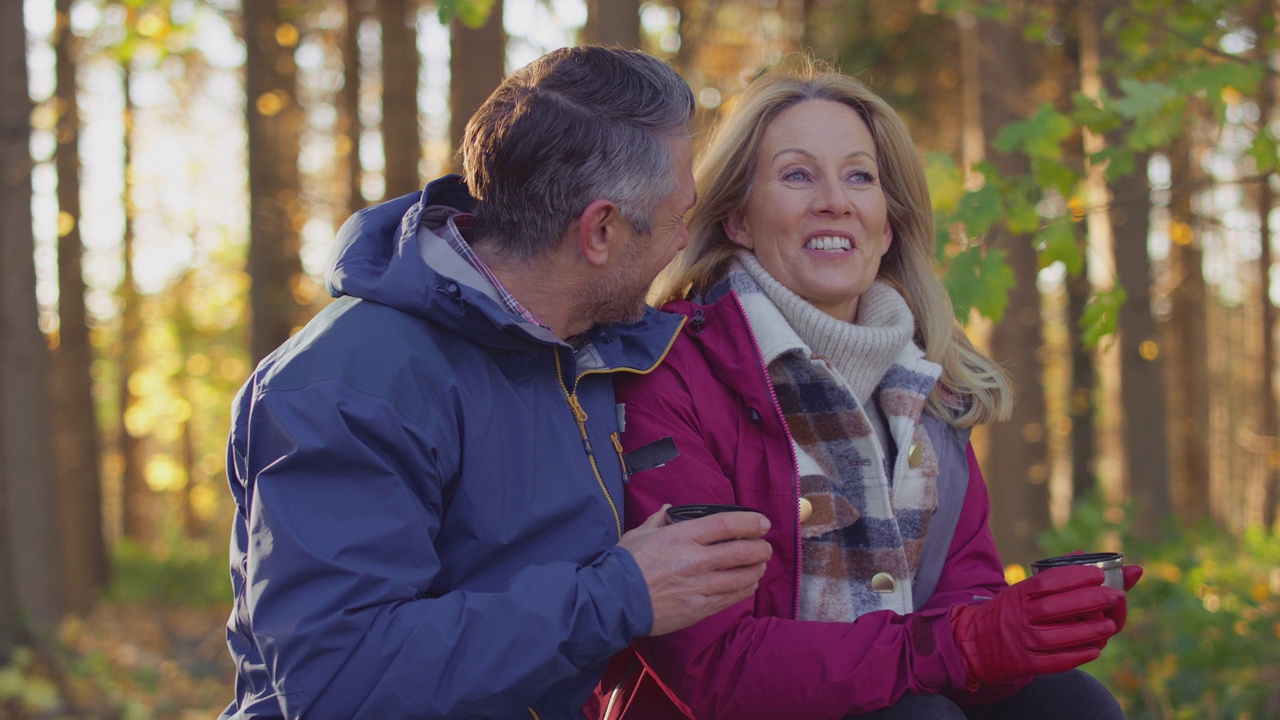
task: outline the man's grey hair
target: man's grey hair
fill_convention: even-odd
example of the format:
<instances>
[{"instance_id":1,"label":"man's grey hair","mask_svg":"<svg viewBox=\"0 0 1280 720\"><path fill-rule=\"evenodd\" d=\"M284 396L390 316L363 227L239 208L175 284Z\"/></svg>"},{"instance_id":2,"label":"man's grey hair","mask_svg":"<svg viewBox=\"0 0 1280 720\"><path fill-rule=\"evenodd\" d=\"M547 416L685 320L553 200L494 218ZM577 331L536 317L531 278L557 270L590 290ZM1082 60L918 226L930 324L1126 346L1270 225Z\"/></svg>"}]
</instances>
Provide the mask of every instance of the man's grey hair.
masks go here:
<instances>
[{"instance_id":1,"label":"man's grey hair","mask_svg":"<svg viewBox=\"0 0 1280 720\"><path fill-rule=\"evenodd\" d=\"M474 242L491 244L508 256L529 260L554 247L588 204L600 198L614 202L638 234L649 235L658 206L676 187L671 142L688 136L695 105L691 89L667 62L641 52L593 45L555 50L509 76L472 117L467 126L461 150L466 181L475 200Z\"/></svg>"}]
</instances>

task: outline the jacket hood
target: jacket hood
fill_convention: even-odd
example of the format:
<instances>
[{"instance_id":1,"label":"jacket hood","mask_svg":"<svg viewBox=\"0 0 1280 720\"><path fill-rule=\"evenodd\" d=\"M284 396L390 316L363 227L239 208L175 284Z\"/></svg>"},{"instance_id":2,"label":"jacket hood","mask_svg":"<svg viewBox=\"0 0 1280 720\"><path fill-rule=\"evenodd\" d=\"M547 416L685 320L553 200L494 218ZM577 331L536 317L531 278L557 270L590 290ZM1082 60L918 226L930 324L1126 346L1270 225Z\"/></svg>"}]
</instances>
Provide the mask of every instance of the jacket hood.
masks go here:
<instances>
[{"instance_id":1,"label":"jacket hood","mask_svg":"<svg viewBox=\"0 0 1280 720\"><path fill-rule=\"evenodd\" d=\"M360 210L342 224L327 263L326 284L332 297L349 296L382 304L450 328L491 346L515 348L532 341L544 344L566 344L548 330L508 312L498 299L494 286L436 232L454 212L470 212L475 204L460 176L452 173L429 183L424 190ZM630 325L596 327L589 332L597 350L596 361L588 366L646 369L659 362L684 320L650 308L639 322Z\"/></svg>"}]
</instances>

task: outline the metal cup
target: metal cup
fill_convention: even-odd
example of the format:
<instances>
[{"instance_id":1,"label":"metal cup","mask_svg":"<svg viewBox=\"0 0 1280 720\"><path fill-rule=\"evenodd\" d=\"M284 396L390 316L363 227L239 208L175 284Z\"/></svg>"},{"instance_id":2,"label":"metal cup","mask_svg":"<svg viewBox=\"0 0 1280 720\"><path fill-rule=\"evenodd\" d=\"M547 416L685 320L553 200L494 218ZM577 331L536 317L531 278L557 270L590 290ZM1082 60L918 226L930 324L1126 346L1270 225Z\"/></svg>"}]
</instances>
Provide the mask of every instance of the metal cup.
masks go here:
<instances>
[{"instance_id":1,"label":"metal cup","mask_svg":"<svg viewBox=\"0 0 1280 720\"><path fill-rule=\"evenodd\" d=\"M758 510L745 506L717 504L689 504L687 505L674 506L667 509L667 516L670 522L675 523L723 512L759 512Z\"/></svg>"},{"instance_id":2,"label":"metal cup","mask_svg":"<svg viewBox=\"0 0 1280 720\"><path fill-rule=\"evenodd\" d=\"M1097 567L1103 570L1105 575L1103 585L1124 591L1123 580L1123 554L1118 552L1099 552L1057 556L1035 561L1031 565L1031 570L1033 575L1050 568L1072 565L1083 565Z\"/></svg>"}]
</instances>

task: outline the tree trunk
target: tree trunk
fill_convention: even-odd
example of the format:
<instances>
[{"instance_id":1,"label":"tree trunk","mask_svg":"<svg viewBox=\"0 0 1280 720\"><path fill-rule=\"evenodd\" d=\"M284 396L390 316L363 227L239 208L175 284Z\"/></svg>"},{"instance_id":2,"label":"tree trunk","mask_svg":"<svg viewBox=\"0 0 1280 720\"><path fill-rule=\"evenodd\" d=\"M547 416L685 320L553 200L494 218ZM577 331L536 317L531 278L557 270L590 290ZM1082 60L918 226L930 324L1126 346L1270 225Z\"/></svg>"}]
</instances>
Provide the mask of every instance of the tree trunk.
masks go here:
<instances>
[{"instance_id":1,"label":"tree trunk","mask_svg":"<svg viewBox=\"0 0 1280 720\"><path fill-rule=\"evenodd\" d=\"M419 122L418 87L421 61L417 46L417 20L418 4L415 0L384 0L376 4L382 31L383 127L385 166L385 198L393 198L421 189L419 170L422 153Z\"/></svg>"},{"instance_id":2,"label":"tree trunk","mask_svg":"<svg viewBox=\"0 0 1280 720\"><path fill-rule=\"evenodd\" d=\"M56 158L60 217L58 249L59 311L59 345L54 357L54 446L61 504L59 531L64 539L64 558L62 566L69 606L73 612L87 612L97 592L109 579L108 560L103 530L99 440L91 370L93 359L85 301L86 286L82 272L83 246L80 233L80 183L78 90L76 80L79 44L68 24L72 0L57 0L55 38L58 116Z\"/></svg>"},{"instance_id":3,"label":"tree trunk","mask_svg":"<svg viewBox=\"0 0 1280 720\"><path fill-rule=\"evenodd\" d=\"M588 14L586 24L583 30L583 41L588 44L615 45L630 49L641 49L640 22L640 0L586 0Z\"/></svg>"},{"instance_id":4,"label":"tree trunk","mask_svg":"<svg viewBox=\"0 0 1280 720\"><path fill-rule=\"evenodd\" d=\"M1019 393L1011 419L991 425L985 475L991 491L991 527L1002 558L1007 562L1028 563L1038 555L1037 537L1050 527L1047 448L1045 422L1047 408L1038 353L1043 343L1040 297L1036 282L1039 261L1030 238L998 230L986 237L988 247L1003 250L1016 278L1004 318L992 328L990 352L1008 370ZM1029 171L1026 159L997 153L989 146L1004 125L1027 116L1036 63L1014 24L962 19L962 43L976 53L977 77L964 77L963 82L980 82L981 129L989 159L1005 177Z\"/></svg>"},{"instance_id":5,"label":"tree trunk","mask_svg":"<svg viewBox=\"0 0 1280 720\"><path fill-rule=\"evenodd\" d=\"M1097 381L1093 357L1084 342L1081 330L1081 320L1092 289L1086 265L1079 276L1067 278L1066 286L1068 307L1067 318L1071 352L1071 376L1068 403L1068 415L1071 425L1071 434L1069 441L1073 502L1089 497L1097 487L1094 459L1095 451L1094 395Z\"/></svg>"},{"instance_id":6,"label":"tree trunk","mask_svg":"<svg viewBox=\"0 0 1280 720\"><path fill-rule=\"evenodd\" d=\"M31 104L28 96L25 30L22 2L0 3L0 229L0 257L5 258L0 270L6 279L18 273L25 279L33 250L29 145ZM0 664L6 664L12 651L22 639L22 606L17 588L21 579L16 562L17 541L22 539L13 526L20 494L17 489L20 480L30 481L25 471L16 466L15 448L7 439L16 435L26 420L18 415L17 397L11 397L14 381L7 358L22 351L30 317L15 317L7 304L0 311L0 358L6 358L5 371L0 376ZM24 311L34 303L34 287L14 290L5 282L6 297L25 290L31 290L30 299L20 298Z\"/></svg>"},{"instance_id":7,"label":"tree trunk","mask_svg":"<svg viewBox=\"0 0 1280 720\"><path fill-rule=\"evenodd\" d=\"M298 28L284 19L285 12L297 6L287 0L256 0L244 3L242 12L246 45L246 75L250 211L250 239L248 271L251 281L251 352L255 363L289 338L301 319L302 304L295 299L294 288L302 271L300 255L300 230L304 218L299 197L300 181L298 168L299 142L303 119L296 92L297 69L293 54L298 41Z\"/></svg>"},{"instance_id":8,"label":"tree trunk","mask_svg":"<svg viewBox=\"0 0 1280 720\"><path fill-rule=\"evenodd\" d=\"M468 28L455 18L450 26L451 39L450 72L450 139L455 156L460 147L466 124L472 115L499 84L505 75L506 34L503 24L504 0L495 0L485 25L478 29Z\"/></svg>"},{"instance_id":9,"label":"tree trunk","mask_svg":"<svg viewBox=\"0 0 1280 720\"><path fill-rule=\"evenodd\" d=\"M1193 143L1184 136L1171 151L1170 233L1171 239L1168 262L1168 296L1170 311L1163 332L1168 408L1168 428L1171 454L1170 477L1175 512L1184 524L1190 525L1211 517L1210 466L1209 440L1211 436L1209 342L1206 311L1207 291L1202 269L1203 257L1191 204L1192 190L1201 176L1193 159Z\"/></svg>"},{"instance_id":10,"label":"tree trunk","mask_svg":"<svg viewBox=\"0 0 1280 720\"><path fill-rule=\"evenodd\" d=\"M1261 248L1258 268L1258 299L1261 308L1260 321L1261 350L1259 395L1261 408L1257 431L1261 445L1261 487L1249 492L1250 500L1256 499L1256 521L1269 530L1275 525L1280 494L1280 429L1277 417L1275 378L1276 366L1275 338L1277 311L1271 299L1271 274L1274 264L1270 216L1274 205L1274 192L1271 186L1272 172L1268 169L1258 180L1258 209ZM1274 75L1267 72L1261 81L1258 96L1259 117L1258 132L1264 132L1272 126L1275 102ZM1275 0L1261 0L1258 9L1259 16L1254 25L1258 37L1274 37L1276 16ZM1264 67L1269 65L1273 43L1260 43L1256 47L1257 61Z\"/></svg>"},{"instance_id":11,"label":"tree trunk","mask_svg":"<svg viewBox=\"0 0 1280 720\"><path fill-rule=\"evenodd\" d=\"M39 329L31 203L32 199L30 141L32 104L28 95L25 32L22 3L0 3L0 141L0 309L0 429L0 464L6 484L7 514L0 518L0 544L7 546L0 554L12 559L11 577L0 577L4 584L16 592L18 603L38 626L48 627L58 620L66 608L61 572L50 570L60 568L61 544L57 519L58 501L51 440L49 369L50 355L46 338ZM16 619L7 612L0 619L0 642L11 643ZM10 605L12 597L7 591L0 595L0 609Z\"/></svg>"},{"instance_id":12,"label":"tree trunk","mask_svg":"<svg viewBox=\"0 0 1280 720\"><path fill-rule=\"evenodd\" d=\"M117 438L121 460L120 501L121 515L121 529L123 536L140 543L147 543L151 538L151 492L145 481L141 442L128 428L127 418L137 399L130 386L130 380L139 367L137 352L142 333L141 301L134 282L133 263L133 247L134 243L132 185L127 169L131 165L133 153L132 133L135 110L131 97L132 75L129 60L122 62L122 90L125 103L124 134L124 222L122 236L123 275L118 293L121 304L118 389L119 411Z\"/></svg>"},{"instance_id":13,"label":"tree trunk","mask_svg":"<svg viewBox=\"0 0 1280 720\"><path fill-rule=\"evenodd\" d=\"M360 114L360 83L361 57L359 43L359 31L363 16L360 0L343 0L346 13L342 48L343 58L343 87L338 98L339 118L340 148L345 148L347 180L347 213L351 215L366 205L362 190L363 168L361 157L361 146L362 124Z\"/></svg>"},{"instance_id":14,"label":"tree trunk","mask_svg":"<svg viewBox=\"0 0 1280 720\"><path fill-rule=\"evenodd\" d=\"M1120 413L1122 420L1122 443L1129 496L1133 503L1132 531L1136 537L1153 541L1160 539L1160 523L1173 513L1170 494L1167 436L1164 420L1166 413L1162 365L1159 350L1157 325L1151 311L1151 266L1148 249L1151 203L1147 177L1147 154L1135 156L1135 169L1132 174L1113 183L1114 203L1110 215L1114 245L1116 280L1125 290L1127 299L1120 311L1117 340L1120 360Z\"/></svg>"}]
</instances>

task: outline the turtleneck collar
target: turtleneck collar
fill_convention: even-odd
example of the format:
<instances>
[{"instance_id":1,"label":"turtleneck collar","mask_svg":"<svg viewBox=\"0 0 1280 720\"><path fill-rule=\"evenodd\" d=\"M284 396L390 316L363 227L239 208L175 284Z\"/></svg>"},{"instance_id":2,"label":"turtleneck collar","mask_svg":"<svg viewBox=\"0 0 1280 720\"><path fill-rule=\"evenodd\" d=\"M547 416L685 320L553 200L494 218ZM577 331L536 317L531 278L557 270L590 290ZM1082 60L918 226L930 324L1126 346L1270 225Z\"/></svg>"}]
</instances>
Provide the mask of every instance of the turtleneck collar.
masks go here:
<instances>
[{"instance_id":1,"label":"turtleneck collar","mask_svg":"<svg viewBox=\"0 0 1280 720\"><path fill-rule=\"evenodd\" d=\"M886 283L877 281L860 297L854 323L846 322L829 316L784 286L766 270L752 253L744 251L737 255L738 266L751 277L813 355L825 357L846 382L859 403L866 405L872 393L905 346L912 342L914 334L914 320L905 301L897 291Z\"/></svg>"}]
</instances>

